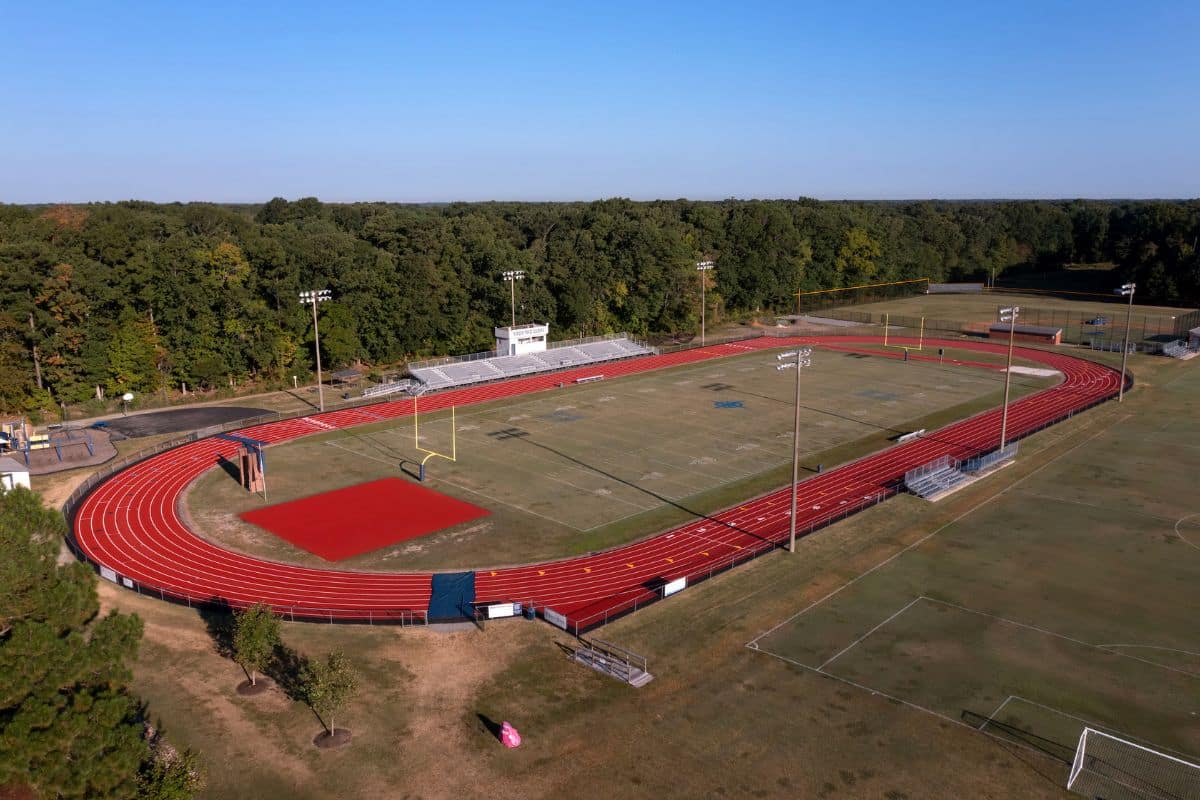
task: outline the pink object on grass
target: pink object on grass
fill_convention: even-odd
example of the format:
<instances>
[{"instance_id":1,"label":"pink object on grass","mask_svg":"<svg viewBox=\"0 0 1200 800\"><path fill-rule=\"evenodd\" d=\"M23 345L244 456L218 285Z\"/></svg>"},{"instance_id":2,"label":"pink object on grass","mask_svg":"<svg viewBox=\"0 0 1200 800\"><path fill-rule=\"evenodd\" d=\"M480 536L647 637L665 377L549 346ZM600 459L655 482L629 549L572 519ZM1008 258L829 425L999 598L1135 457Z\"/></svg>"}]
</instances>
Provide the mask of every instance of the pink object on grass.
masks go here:
<instances>
[{"instance_id":1,"label":"pink object on grass","mask_svg":"<svg viewBox=\"0 0 1200 800\"><path fill-rule=\"evenodd\" d=\"M501 742L508 748L515 748L520 746L522 742L521 736L515 727L505 720L502 724L500 735Z\"/></svg>"}]
</instances>

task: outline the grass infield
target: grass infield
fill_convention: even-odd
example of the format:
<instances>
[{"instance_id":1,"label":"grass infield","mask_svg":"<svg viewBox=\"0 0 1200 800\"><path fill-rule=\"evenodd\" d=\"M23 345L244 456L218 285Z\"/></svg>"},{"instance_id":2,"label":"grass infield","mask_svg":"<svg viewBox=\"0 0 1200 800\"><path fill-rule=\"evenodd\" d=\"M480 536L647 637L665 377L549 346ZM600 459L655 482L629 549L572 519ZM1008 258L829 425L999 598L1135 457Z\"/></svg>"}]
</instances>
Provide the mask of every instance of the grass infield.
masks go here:
<instances>
[{"instance_id":1,"label":"grass infield","mask_svg":"<svg viewBox=\"0 0 1200 800\"><path fill-rule=\"evenodd\" d=\"M420 415L421 447L448 453L456 436L458 461L429 460L425 485L460 501L488 509L492 515L461 520L423 537L390 543L381 538L377 550L346 556L345 565L357 569L448 569L528 562L593 551L627 542L785 484L790 476L795 372L778 370L774 352L756 353L457 409L455 432L448 413ZM952 350L944 362L901 361L866 347L861 353L819 349L801 379L801 459L806 473L829 467L889 446L897 435L917 428L933 429L1002 402L1003 373L954 363ZM409 418L310 437L271 449L270 497L286 500L387 477L409 481L423 455L414 446L413 420ZM200 533L234 549L282 561L314 564L313 556L244 522L262 501L242 490L222 470L214 470L194 484L187 503ZM422 510L420 501L365 512L360 525L395 526ZM1014 398L1054 381L1017 375L1013 379Z\"/></svg>"}]
</instances>

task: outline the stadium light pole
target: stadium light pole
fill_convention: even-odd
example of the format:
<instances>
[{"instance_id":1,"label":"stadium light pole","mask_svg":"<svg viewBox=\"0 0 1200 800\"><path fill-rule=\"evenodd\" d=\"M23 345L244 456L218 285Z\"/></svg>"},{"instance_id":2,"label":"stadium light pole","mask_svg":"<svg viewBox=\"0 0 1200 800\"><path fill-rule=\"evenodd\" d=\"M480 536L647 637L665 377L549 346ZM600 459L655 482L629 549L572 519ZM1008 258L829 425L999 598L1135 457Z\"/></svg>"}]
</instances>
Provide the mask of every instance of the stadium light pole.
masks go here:
<instances>
[{"instance_id":1,"label":"stadium light pole","mask_svg":"<svg viewBox=\"0 0 1200 800\"><path fill-rule=\"evenodd\" d=\"M1005 446L1007 429L1007 421L1010 392L1013 345L1015 334L1015 325L1021 309L1016 306L1000 309L1000 321L1009 323L1010 329L1005 376L1005 387L1002 416L1002 425L1000 434L999 451L1003 451Z\"/></svg>"},{"instance_id":2,"label":"stadium light pole","mask_svg":"<svg viewBox=\"0 0 1200 800\"><path fill-rule=\"evenodd\" d=\"M706 278L705 273L714 269L715 265L713 261L709 260L705 260L696 262L695 266L700 275L700 280L702 293L701 312L701 345L705 345L705 327L706 305Z\"/></svg>"},{"instance_id":3,"label":"stadium light pole","mask_svg":"<svg viewBox=\"0 0 1200 800\"><path fill-rule=\"evenodd\" d=\"M515 285L516 281L524 279L526 275L525 271L521 270L507 270L502 273L502 278L510 284L510 294L512 313L512 321L511 325L515 328Z\"/></svg>"},{"instance_id":4,"label":"stadium light pole","mask_svg":"<svg viewBox=\"0 0 1200 800\"><path fill-rule=\"evenodd\" d=\"M324 411L322 371L319 343L319 334L317 310L317 304L331 299L331 291L327 289L301 291L299 295L300 303L311 305L314 325L314 335L320 412Z\"/></svg>"},{"instance_id":5,"label":"stadium light pole","mask_svg":"<svg viewBox=\"0 0 1200 800\"><path fill-rule=\"evenodd\" d=\"M1125 383L1127 359L1129 348L1129 333L1130 329L1133 299L1136 287L1135 283L1130 282L1123 285L1115 291L1122 296L1128 296L1127 317L1126 321L1119 391L1118 398L1118 403L1123 402L1123 395Z\"/></svg>"},{"instance_id":6,"label":"stadium light pole","mask_svg":"<svg viewBox=\"0 0 1200 800\"><path fill-rule=\"evenodd\" d=\"M800 374L803 367L811 366L811 348L801 348L794 351L784 353L777 356L777 360L782 361L794 357L795 361L778 364L776 368L780 370L792 368L796 369L796 376L794 400L794 422L792 480L791 486L789 552L795 553L796 528L799 442L800 412L799 398L800 394Z\"/></svg>"}]
</instances>

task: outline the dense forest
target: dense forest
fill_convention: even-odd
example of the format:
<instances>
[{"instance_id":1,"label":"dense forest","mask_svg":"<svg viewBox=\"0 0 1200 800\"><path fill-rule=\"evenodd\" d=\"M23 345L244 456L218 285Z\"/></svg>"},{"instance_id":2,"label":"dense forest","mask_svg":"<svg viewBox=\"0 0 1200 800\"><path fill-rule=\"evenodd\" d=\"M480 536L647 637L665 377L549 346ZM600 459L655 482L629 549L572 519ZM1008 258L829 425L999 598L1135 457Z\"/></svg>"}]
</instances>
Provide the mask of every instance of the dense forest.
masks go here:
<instances>
[{"instance_id":1,"label":"dense forest","mask_svg":"<svg viewBox=\"0 0 1200 800\"><path fill-rule=\"evenodd\" d=\"M886 203L795 201L507 203L430 206L375 203L324 204L311 197L292 202L277 198L259 207L129 202L46 207L0 206L0 410L44 410L94 397L96 386L113 393L209 388L250 380L266 385L309 374L313 359L311 312L297 302L300 290L329 287L333 299L320 307L322 356L326 366L397 363L409 357L483 350L492 347L491 328L509 317L509 290L500 272L521 268L528 277L517 286L518 321L548 321L559 338L624 330L637 334L694 330L698 326L700 286L693 262L706 257L717 262L707 294L710 320L725 314L793 308L795 291L928 276L936 280L980 279L992 270L1056 270L1069 263L1115 262L1119 278L1137 280L1140 300L1195 306L1200 293L1200 202L934 202Z\"/></svg>"}]
</instances>

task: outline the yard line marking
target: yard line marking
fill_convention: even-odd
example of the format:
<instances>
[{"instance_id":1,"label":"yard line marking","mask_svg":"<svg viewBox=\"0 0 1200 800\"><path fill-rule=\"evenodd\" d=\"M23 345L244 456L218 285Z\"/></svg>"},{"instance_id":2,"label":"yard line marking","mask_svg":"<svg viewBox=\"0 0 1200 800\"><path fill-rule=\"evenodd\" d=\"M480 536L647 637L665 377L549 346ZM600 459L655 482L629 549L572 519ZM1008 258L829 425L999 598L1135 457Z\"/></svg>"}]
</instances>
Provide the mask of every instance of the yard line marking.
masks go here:
<instances>
[{"instance_id":1,"label":"yard line marking","mask_svg":"<svg viewBox=\"0 0 1200 800\"><path fill-rule=\"evenodd\" d=\"M997 620L1002 623L1031 630L1088 647L1109 652L1122 658L1126 658L1195 678L1200 679L1200 674L1186 670L1162 664L1078 639L1070 636L1052 631L1041 627L960 605L952 602L929 597L928 601L977 615Z\"/></svg>"},{"instance_id":2,"label":"yard line marking","mask_svg":"<svg viewBox=\"0 0 1200 800\"><path fill-rule=\"evenodd\" d=\"M1015 696L1009 695L985 720L978 728L980 732L984 731L987 725L995 719L1003 709Z\"/></svg>"},{"instance_id":3,"label":"yard line marking","mask_svg":"<svg viewBox=\"0 0 1200 800\"><path fill-rule=\"evenodd\" d=\"M1103 434L1115 428L1117 424L1130 418L1133 414L1126 414L1118 421L1101 429L1057 456L1007 487L1001 489L965 512L887 558L798 611L748 642L747 646L755 644L761 639L773 633L803 614L895 560L950 527L956 524L984 506L1020 485L1052 464ZM1099 420L1093 419L1087 427L1093 427ZM864 495L864 499L869 499L871 495Z\"/></svg>"},{"instance_id":4,"label":"yard line marking","mask_svg":"<svg viewBox=\"0 0 1200 800\"><path fill-rule=\"evenodd\" d=\"M830 658L817 667L817 671L822 671L827 666L850 650L881 628L902 614L918 602L924 598L919 595L904 606L876 625L864 634Z\"/></svg>"}]
</instances>

